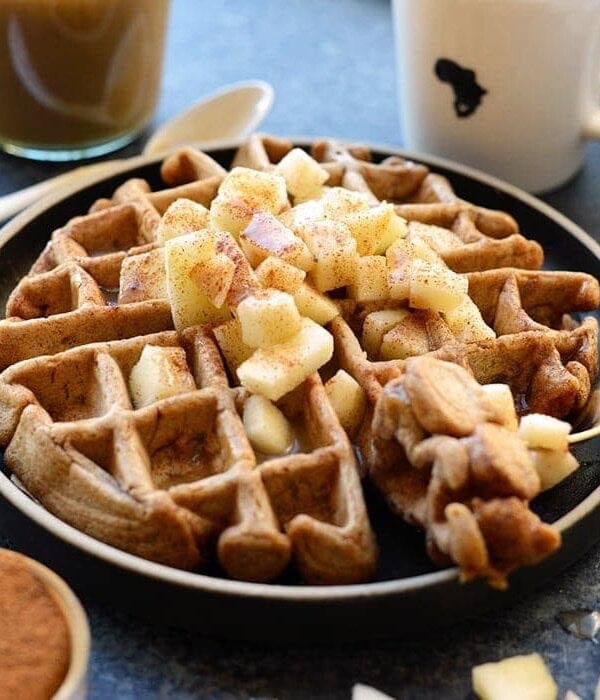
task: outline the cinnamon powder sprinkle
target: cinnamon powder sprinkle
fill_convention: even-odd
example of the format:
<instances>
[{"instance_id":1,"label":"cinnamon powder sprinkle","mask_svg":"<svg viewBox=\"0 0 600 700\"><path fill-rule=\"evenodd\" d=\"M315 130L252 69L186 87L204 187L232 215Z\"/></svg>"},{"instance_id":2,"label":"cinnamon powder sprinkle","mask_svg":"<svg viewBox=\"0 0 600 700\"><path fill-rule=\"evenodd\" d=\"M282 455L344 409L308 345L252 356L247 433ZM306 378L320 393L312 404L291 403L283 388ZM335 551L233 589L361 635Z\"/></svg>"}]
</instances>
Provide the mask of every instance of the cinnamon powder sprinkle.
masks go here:
<instances>
[{"instance_id":1,"label":"cinnamon powder sprinkle","mask_svg":"<svg viewBox=\"0 0 600 700\"><path fill-rule=\"evenodd\" d=\"M70 660L70 636L65 616L49 590L29 569L24 557L6 550L0 550L0 700L45 700L52 697L61 685L66 675Z\"/></svg>"}]
</instances>

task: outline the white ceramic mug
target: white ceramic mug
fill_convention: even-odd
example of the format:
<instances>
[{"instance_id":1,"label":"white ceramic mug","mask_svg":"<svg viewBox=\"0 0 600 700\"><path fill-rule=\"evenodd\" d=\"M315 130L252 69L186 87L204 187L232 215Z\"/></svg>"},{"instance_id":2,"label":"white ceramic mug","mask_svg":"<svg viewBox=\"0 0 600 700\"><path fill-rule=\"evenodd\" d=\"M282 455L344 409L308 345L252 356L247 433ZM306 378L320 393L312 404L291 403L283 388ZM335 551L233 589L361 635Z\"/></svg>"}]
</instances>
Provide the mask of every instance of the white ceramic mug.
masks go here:
<instances>
[{"instance_id":1,"label":"white ceramic mug","mask_svg":"<svg viewBox=\"0 0 600 700\"><path fill-rule=\"evenodd\" d=\"M600 138L600 0L393 0L398 68L400 111L405 145L412 149L445 156L475 166L534 192L549 190L567 181L582 164L586 138Z\"/></svg>"}]
</instances>

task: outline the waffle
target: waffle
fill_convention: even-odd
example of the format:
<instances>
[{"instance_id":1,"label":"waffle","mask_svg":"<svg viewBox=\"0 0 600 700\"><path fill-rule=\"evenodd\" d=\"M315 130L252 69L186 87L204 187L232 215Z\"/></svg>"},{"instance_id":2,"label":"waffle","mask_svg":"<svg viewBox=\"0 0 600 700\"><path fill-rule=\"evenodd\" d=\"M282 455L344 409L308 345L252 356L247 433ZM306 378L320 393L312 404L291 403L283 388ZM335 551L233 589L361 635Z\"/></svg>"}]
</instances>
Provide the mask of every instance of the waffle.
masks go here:
<instances>
[{"instance_id":1,"label":"waffle","mask_svg":"<svg viewBox=\"0 0 600 700\"><path fill-rule=\"evenodd\" d=\"M469 294L498 337L474 342L464 342L452 332L440 314L427 311L413 311L404 332L414 335L413 346L440 359L446 359L467 367L480 384L505 383L510 386L520 412L533 411L561 418L573 416L586 405L598 372L597 321L591 316L578 324L570 313L595 310L600 302L598 283L593 277L582 273L532 271L504 268L469 274ZM405 360L379 360L366 354L360 342L362 326L367 315L379 309L378 305L356 305L342 304L342 315L331 322L340 365L359 380L373 404L378 400L382 385L403 373Z\"/></svg>"},{"instance_id":2,"label":"waffle","mask_svg":"<svg viewBox=\"0 0 600 700\"><path fill-rule=\"evenodd\" d=\"M589 316L578 325L569 313L594 310L600 301L597 281L581 273L503 269L469 273L469 293L498 337L469 343L457 339L439 313L414 310L404 331L413 334L423 351L420 357L383 361L368 357L360 343L361 325L374 306L363 308L345 304L344 314L331 321L338 361L364 388L370 405L357 440L369 475L394 512L427 532L428 552L438 564L457 563L464 579L482 575L495 587L506 588L506 577L513 569L541 560L559 546L560 536L530 511L527 504L539 491L539 482L531 481L532 464L515 433L502 426L502 417L494 413L494 405L482 393L479 385L509 384L519 413L536 412L563 418L576 415L587 405L597 374L597 321ZM459 405L462 426L472 407L481 403L488 412L464 432L446 428L427 429L421 424L436 413L431 401L420 407L418 421L411 406L416 395L424 397L427 381L443 388L435 396L461 397L461 384L467 399ZM461 453L463 474L459 484L453 483L456 451ZM508 489L499 475L508 469L506 455L516 467ZM413 391L407 403L407 381ZM482 463L487 471L481 475Z\"/></svg>"},{"instance_id":3,"label":"waffle","mask_svg":"<svg viewBox=\"0 0 600 700\"><path fill-rule=\"evenodd\" d=\"M391 156L378 163L372 162L369 149L359 145L345 146L336 141L323 140L313 143L310 154L329 171L328 185L339 186L369 194L375 203L381 200L397 202L396 211L407 220L437 226L428 241L450 268L458 272L466 272L491 269L501 267L540 268L543 261L543 250L537 242L525 238L520 234L517 222L507 213L474 205L459 198L446 178L429 172L426 167L397 156ZM238 152L233 164L268 171L292 148L292 142L267 136L255 135Z\"/></svg>"},{"instance_id":4,"label":"waffle","mask_svg":"<svg viewBox=\"0 0 600 700\"><path fill-rule=\"evenodd\" d=\"M0 444L7 446L6 463L34 497L62 519L94 537L142 557L184 569L203 570L213 561L233 578L269 582L284 573L291 559L304 581L323 584L360 582L373 577L378 557L359 481L361 468L383 494L393 511L425 530L431 557L440 564L457 563L464 578L482 576L501 588L512 569L539 561L559 545L559 536L530 512L528 504L541 488L522 442L481 395L479 384L508 383L520 414L533 411L570 419L584 410L597 374L597 322L578 314L597 308L600 298L597 280L580 273L539 271L543 258L540 245L523 237L512 216L461 200L443 177L430 173L426 167L395 156L376 163L366 147L319 140L311 149L327 187L351 189L367 206L383 205L406 219L406 243L436 258L439 269L460 273L485 328L457 327L444 312L409 309L401 299L358 302L344 289L320 297L335 346L335 358L283 396L268 396L294 428L296 439L292 451L269 459L258 451L242 418L253 393L237 377L237 367L253 353L240 345L239 357L222 344L222 320L182 329L170 305L160 227L169 206L183 198L210 208L227 173L219 163L193 148L182 148L162 162L161 175L168 188L152 192L146 181L134 178L53 233L47 246L8 299L6 320L0 322ZM398 397L406 394L405 383L423 372L451 373L450 385L466 386L480 413L467 432L426 429L413 405L422 392L413 393L408 410L398 410ZM146 346L172 348L186 372L185 390L137 409L130 383L132 371ZM262 293L263 278L257 273L264 256L248 260L234 240L240 230L214 234L215 255L234 277L212 280L209 290L235 309L246 297ZM274 174L294 144L278 137L255 135L237 150L231 166ZM404 359L384 359L381 344L366 343L363 331L371 313L402 310L402 323L389 329L401 335ZM365 395L364 413L349 426L335 402L327 379L343 368ZM469 485L453 480L446 454L467 453L461 467ZM294 284L304 284L305 296L295 300L300 310L318 293L296 268ZM493 452L492 466L482 478L475 454L482 443ZM180 234L206 226L185 215L178 210ZM403 248L393 262L399 285L406 273ZM517 464L507 477L503 444ZM281 209L280 220L290 225L290 203Z\"/></svg>"},{"instance_id":5,"label":"waffle","mask_svg":"<svg viewBox=\"0 0 600 700\"><path fill-rule=\"evenodd\" d=\"M463 579L484 576L495 587L506 588L506 575L519 566L535 564L557 549L561 536L529 510L528 502L540 492L540 480L525 445L497 405L463 367L431 357L421 356L407 360L401 377L386 384L374 412L371 453L377 457L371 462L373 477L394 510L426 531L428 550L432 558L441 565L453 562L459 565Z\"/></svg>"},{"instance_id":6,"label":"waffle","mask_svg":"<svg viewBox=\"0 0 600 700\"><path fill-rule=\"evenodd\" d=\"M117 304L122 264L127 256L150 251L157 246L156 231L163 213L172 202L183 197L208 206L213 198L223 177L223 168L203 153L194 162L201 161L194 172L202 178L167 189L152 192L147 182L138 178L129 180L117 189L111 199L96 200L88 214L71 219L64 227L57 229L27 275L19 283L9 297L6 308L7 319L0 322L0 370L17 361L45 354L51 354L92 342L114 340L173 329L169 304L155 301L143 303ZM168 171L172 181L182 182L188 165L183 155Z\"/></svg>"},{"instance_id":7,"label":"waffle","mask_svg":"<svg viewBox=\"0 0 600 700\"><path fill-rule=\"evenodd\" d=\"M398 214L409 221L438 226L438 230L433 229L428 241L450 268L458 272L467 272L508 266L538 269L543 261L543 251L539 244L520 235L518 225L514 218L504 212L483 208L458 198L447 179L439 175L430 173L425 167L396 156L389 157L377 164L370 162L370 152L363 147L345 147L334 141L324 141L313 144L312 152L317 160L326 164L331 168L333 184L341 184L351 189L370 190L377 199L398 202L396 209Z\"/></svg>"},{"instance_id":8,"label":"waffle","mask_svg":"<svg viewBox=\"0 0 600 700\"><path fill-rule=\"evenodd\" d=\"M326 400L318 374L310 377L297 393L298 422L305 426L306 440L297 453L259 463L248 442L215 344L203 329L190 329L181 336L168 332L102 344L90 344L52 356L19 362L1 375L0 441L7 445L5 459L10 468L44 506L85 533L144 558L185 569L202 568L216 555L223 569L232 577L253 581L268 581L280 575L291 556L307 583L351 583L371 577L376 559L374 542L364 505L351 446ZM195 389L134 411L127 380L145 345L182 348Z\"/></svg>"}]
</instances>

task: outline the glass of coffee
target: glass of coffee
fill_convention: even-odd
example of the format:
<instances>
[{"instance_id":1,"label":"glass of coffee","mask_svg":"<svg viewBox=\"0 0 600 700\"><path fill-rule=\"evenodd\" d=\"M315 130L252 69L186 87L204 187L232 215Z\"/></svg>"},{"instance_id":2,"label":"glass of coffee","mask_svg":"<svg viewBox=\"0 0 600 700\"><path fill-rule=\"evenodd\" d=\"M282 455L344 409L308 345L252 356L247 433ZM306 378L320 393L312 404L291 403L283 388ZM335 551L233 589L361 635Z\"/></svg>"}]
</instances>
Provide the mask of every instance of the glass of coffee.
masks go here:
<instances>
[{"instance_id":1,"label":"glass of coffee","mask_svg":"<svg viewBox=\"0 0 600 700\"><path fill-rule=\"evenodd\" d=\"M71 160L101 155L126 145L140 132L152 117L159 95L167 20L170 0L0 0L0 147L11 154L42 160Z\"/></svg>"}]
</instances>

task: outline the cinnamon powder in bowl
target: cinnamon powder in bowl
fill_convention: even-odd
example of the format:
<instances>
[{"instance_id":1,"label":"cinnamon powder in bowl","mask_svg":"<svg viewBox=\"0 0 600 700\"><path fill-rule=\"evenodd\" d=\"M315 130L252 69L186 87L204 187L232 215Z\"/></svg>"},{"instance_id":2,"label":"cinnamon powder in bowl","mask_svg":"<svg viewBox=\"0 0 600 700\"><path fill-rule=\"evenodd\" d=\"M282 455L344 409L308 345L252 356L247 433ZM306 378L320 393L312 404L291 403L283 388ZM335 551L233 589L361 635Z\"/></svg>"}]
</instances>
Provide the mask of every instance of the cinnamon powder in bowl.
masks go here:
<instances>
[{"instance_id":1,"label":"cinnamon powder in bowl","mask_svg":"<svg viewBox=\"0 0 600 700\"><path fill-rule=\"evenodd\" d=\"M85 676L89 651L89 632L85 615L75 596L61 579L44 566L17 553L0 549L0 700L46 700L53 697L72 700L83 697L85 692Z\"/></svg>"}]
</instances>

